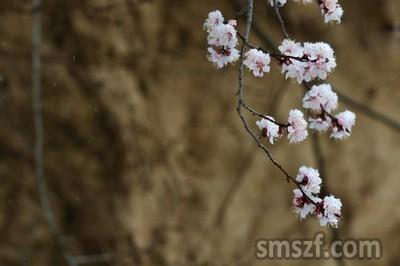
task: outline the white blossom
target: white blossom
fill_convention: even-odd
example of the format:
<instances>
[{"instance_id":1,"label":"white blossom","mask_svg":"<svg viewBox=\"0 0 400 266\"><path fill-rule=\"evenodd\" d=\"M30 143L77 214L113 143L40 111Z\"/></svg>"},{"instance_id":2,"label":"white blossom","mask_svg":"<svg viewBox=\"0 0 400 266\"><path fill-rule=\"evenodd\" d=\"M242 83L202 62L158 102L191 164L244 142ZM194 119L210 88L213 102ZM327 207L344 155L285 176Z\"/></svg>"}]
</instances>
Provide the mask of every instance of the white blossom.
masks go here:
<instances>
[{"instance_id":1,"label":"white blossom","mask_svg":"<svg viewBox=\"0 0 400 266\"><path fill-rule=\"evenodd\" d=\"M339 220L341 216L341 209L342 205L341 200L331 195L332 196L325 196L321 203L320 204L321 207L318 208L317 213L317 217L319 218L320 224L321 226L325 226L328 224L336 228L337 228Z\"/></svg>"},{"instance_id":2,"label":"white blossom","mask_svg":"<svg viewBox=\"0 0 400 266\"><path fill-rule=\"evenodd\" d=\"M326 43L321 42L313 43L306 42L304 45L304 54L310 61L306 62L306 65L304 69L304 75L303 79L308 82L318 77L320 79L326 79L327 75L336 67L336 60L334 56L334 52L330 45Z\"/></svg>"},{"instance_id":3,"label":"white blossom","mask_svg":"<svg viewBox=\"0 0 400 266\"><path fill-rule=\"evenodd\" d=\"M330 127L332 131L330 137L337 139L344 139L350 135L357 116L352 112L347 110L334 116L330 113L338 108L338 97L329 84L313 85L303 98L303 107L311 111L312 116L306 121L302 112L297 109L290 110L287 125L277 124L272 116L264 116L255 123L261 132L262 137L266 137L271 144L283 135L284 128L286 128L290 143L298 143L304 141L308 135L307 127L320 132L327 131ZM280 55L271 54L280 61L283 73L289 78L295 78L298 83L309 82L315 79L324 80L336 67L336 61L333 49L329 44L321 42L312 43L308 42L301 43L288 39L284 39L279 47ZM318 196L321 190L322 180L317 169L301 165L295 178L288 176L298 186L293 191L293 200L294 212L302 219L311 214L317 215L321 226L330 225L337 228L341 214L342 202L333 196L326 196L322 199ZM218 69L238 60L242 56L237 48L239 40L236 28L237 20L225 20L223 14L217 10L209 13L203 25L203 29L207 32L208 58ZM260 49L250 49L244 54L243 63L256 77L261 77L270 71L271 55ZM327 23L332 22L340 23L343 11L337 0L317 0ZM287 0L267 0L271 6L277 5L282 6L286 4ZM316 1L314 0L294 0L301 1L305 4Z\"/></svg>"},{"instance_id":4,"label":"white blossom","mask_svg":"<svg viewBox=\"0 0 400 266\"><path fill-rule=\"evenodd\" d=\"M286 4L287 0L276 0L278 6L281 7ZM272 6L274 6L274 2L275 4L274 0L268 0L269 4Z\"/></svg>"},{"instance_id":5,"label":"white blossom","mask_svg":"<svg viewBox=\"0 0 400 266\"><path fill-rule=\"evenodd\" d=\"M332 122L333 126L332 128L332 132L330 136L331 137L339 140L347 138L351 133L352 128L355 124L356 116L353 112L347 110L341 113L340 113L335 116L336 120Z\"/></svg>"},{"instance_id":6,"label":"white blossom","mask_svg":"<svg viewBox=\"0 0 400 266\"><path fill-rule=\"evenodd\" d=\"M224 20L224 18L222 14L219 10L217 10L210 12L208 15L208 17L203 25L204 29L206 29L209 33L217 26L223 24Z\"/></svg>"},{"instance_id":7,"label":"white blossom","mask_svg":"<svg viewBox=\"0 0 400 266\"><path fill-rule=\"evenodd\" d=\"M296 60L291 59L294 60L287 64L285 62L282 66L282 73L286 72L286 79L289 78L295 78L298 83L301 84L301 81L302 83L304 79L304 75L306 64L305 62L301 62Z\"/></svg>"},{"instance_id":8,"label":"white blossom","mask_svg":"<svg viewBox=\"0 0 400 266\"><path fill-rule=\"evenodd\" d=\"M307 126L307 122L304 118L304 117L303 113L299 110L295 109L289 111L289 115L288 120L289 125L287 129L288 131L288 138L290 141L290 143L297 143L301 142L306 139L308 135Z\"/></svg>"},{"instance_id":9,"label":"white blossom","mask_svg":"<svg viewBox=\"0 0 400 266\"><path fill-rule=\"evenodd\" d=\"M302 1L304 5L305 4L308 4L313 2L315 0L294 0L297 2Z\"/></svg>"},{"instance_id":10,"label":"white blossom","mask_svg":"<svg viewBox=\"0 0 400 266\"><path fill-rule=\"evenodd\" d=\"M304 52L304 50L301 44L301 43L288 39L284 39L281 44L278 48L281 53L288 56L299 57L303 56Z\"/></svg>"},{"instance_id":11,"label":"white blossom","mask_svg":"<svg viewBox=\"0 0 400 266\"><path fill-rule=\"evenodd\" d=\"M341 6L339 5L337 0L321 0L321 4L320 5L321 11L325 18L325 23L333 22L340 23L344 12Z\"/></svg>"},{"instance_id":12,"label":"white blossom","mask_svg":"<svg viewBox=\"0 0 400 266\"><path fill-rule=\"evenodd\" d=\"M232 19L228 21L228 24L236 28L237 24L237 20L236 19Z\"/></svg>"},{"instance_id":13,"label":"white blossom","mask_svg":"<svg viewBox=\"0 0 400 266\"><path fill-rule=\"evenodd\" d=\"M308 91L306 93L303 99L303 106L305 109L309 109L317 112L321 112L321 105L325 111L329 113L337 108L338 104L338 98L337 93L333 92L331 86L328 84L321 84L319 85L315 85Z\"/></svg>"},{"instance_id":14,"label":"white blossom","mask_svg":"<svg viewBox=\"0 0 400 266\"><path fill-rule=\"evenodd\" d=\"M217 47L216 48L210 47L208 48L209 54L208 59L213 63L215 64L217 68L221 68L227 65L228 63L232 63L236 61L240 56L240 55L239 51L235 48L226 49Z\"/></svg>"},{"instance_id":15,"label":"white blossom","mask_svg":"<svg viewBox=\"0 0 400 266\"><path fill-rule=\"evenodd\" d=\"M339 23L341 22L341 18L343 14L343 10L342 7L338 4L338 0L321 0L320 3L320 7L322 14L323 16L324 14L324 19L325 23L334 22ZM297 2L303 2L303 4L307 4L315 1L313 0L294 0Z\"/></svg>"},{"instance_id":16,"label":"white blossom","mask_svg":"<svg viewBox=\"0 0 400 266\"><path fill-rule=\"evenodd\" d=\"M214 27L209 33L207 40L208 40L208 44L212 46L221 46L231 48L236 47L238 43L237 34L235 27L230 24L219 24Z\"/></svg>"},{"instance_id":17,"label":"white blossom","mask_svg":"<svg viewBox=\"0 0 400 266\"><path fill-rule=\"evenodd\" d=\"M263 51L256 49L251 49L245 53L245 58L244 62L243 62L246 67L253 72L254 76L259 77L263 77L263 73L265 72L266 73L270 71L270 67L269 65L270 61L270 57L269 54L263 52Z\"/></svg>"},{"instance_id":18,"label":"white blossom","mask_svg":"<svg viewBox=\"0 0 400 266\"><path fill-rule=\"evenodd\" d=\"M273 117L267 116L270 120L263 118L257 121L256 120L256 124L261 131L263 136L268 137L270 143L273 144L275 139L277 139L281 136L280 131L280 126L270 121L271 120L275 121L275 119Z\"/></svg>"},{"instance_id":19,"label":"white blossom","mask_svg":"<svg viewBox=\"0 0 400 266\"><path fill-rule=\"evenodd\" d=\"M310 195L304 196L304 195L299 188L293 190L293 204L295 213L299 216L300 220L304 219L307 215L315 213L316 207L309 199L309 198L313 200L316 204L322 200L317 197L314 197Z\"/></svg>"},{"instance_id":20,"label":"white blossom","mask_svg":"<svg viewBox=\"0 0 400 266\"><path fill-rule=\"evenodd\" d=\"M227 24L224 21L224 17L220 11L216 10L209 13L207 18L203 26L208 33L207 40L209 46L208 49L209 54L208 58L217 68L221 68L225 66L229 63L237 61L240 56L239 52L236 48L238 41L236 28L236 20L229 20Z\"/></svg>"},{"instance_id":21,"label":"white blossom","mask_svg":"<svg viewBox=\"0 0 400 266\"><path fill-rule=\"evenodd\" d=\"M315 118L310 117L308 120L309 124L309 128L315 130L319 132L324 132L328 130L331 126L332 124L331 120L332 121L330 117L324 115L323 117L319 116Z\"/></svg>"},{"instance_id":22,"label":"white blossom","mask_svg":"<svg viewBox=\"0 0 400 266\"><path fill-rule=\"evenodd\" d=\"M286 78L295 78L299 84L303 81L308 82L316 78L322 79L326 79L327 75L336 67L336 61L333 50L328 44L320 42L314 43L309 43L307 42L302 45L300 43L285 39L279 47L279 49L286 58L282 60L282 73L286 73Z\"/></svg>"},{"instance_id":23,"label":"white blossom","mask_svg":"<svg viewBox=\"0 0 400 266\"><path fill-rule=\"evenodd\" d=\"M296 177L296 181L300 184L307 195L316 194L318 194L320 191L322 180L320 177L318 170L310 167L302 166L301 166L298 173Z\"/></svg>"}]
</instances>

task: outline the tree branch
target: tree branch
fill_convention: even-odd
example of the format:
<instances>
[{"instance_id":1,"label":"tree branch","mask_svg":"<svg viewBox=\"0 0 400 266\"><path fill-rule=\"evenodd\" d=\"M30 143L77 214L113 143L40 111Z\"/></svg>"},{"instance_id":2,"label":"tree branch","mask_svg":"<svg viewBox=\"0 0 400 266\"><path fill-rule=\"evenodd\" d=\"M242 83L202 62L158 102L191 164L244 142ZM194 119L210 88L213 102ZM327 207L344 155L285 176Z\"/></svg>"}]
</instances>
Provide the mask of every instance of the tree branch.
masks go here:
<instances>
[{"instance_id":1,"label":"tree branch","mask_svg":"<svg viewBox=\"0 0 400 266\"><path fill-rule=\"evenodd\" d=\"M391 118L390 117L375 110L374 110L365 104L350 97L335 89L336 92L340 99L346 104L352 107L353 107L366 115L370 118L382 123L387 126L395 130L400 132L400 123Z\"/></svg>"},{"instance_id":2,"label":"tree branch","mask_svg":"<svg viewBox=\"0 0 400 266\"><path fill-rule=\"evenodd\" d=\"M342 101L344 103L356 109L364 114L370 118L385 125L394 130L400 132L400 123L387 115L380 112L371 108L367 105L351 97L344 94L336 89L335 91ZM264 31L257 21L253 21L252 25L254 26L254 32L257 36L267 48L268 50L277 52L276 51L275 45L273 41ZM235 8L239 8L241 0L233 0L232 2ZM286 33L287 31L284 23L284 26Z\"/></svg>"},{"instance_id":3,"label":"tree branch","mask_svg":"<svg viewBox=\"0 0 400 266\"><path fill-rule=\"evenodd\" d=\"M78 265L65 247L65 242L64 238L57 228L53 212L50 204L49 195L46 182L43 164L44 154L43 144L44 142L42 105L41 94L41 49L42 27L42 0L32 0L32 14L33 18L32 25L32 101L34 129L34 168L40 200L41 207L51 233L56 239L58 245L62 251L63 255L69 266L76 266Z\"/></svg>"},{"instance_id":4,"label":"tree branch","mask_svg":"<svg viewBox=\"0 0 400 266\"><path fill-rule=\"evenodd\" d=\"M256 135L250 128L246 119L242 112L243 108L247 109L246 107L244 95L244 84L243 80L244 74L244 66L243 57L245 48L248 41L251 28L253 12L253 0L247 0L247 9L248 11L246 21L245 32L243 36L243 41L241 50L240 54L239 77L238 82L239 86L237 94L238 98L237 112L242 122L245 129L250 135L261 149L265 152L270 161L286 176L287 182L292 182L296 185L303 195L309 202L318 207L318 204L313 200L306 194L301 186L296 180L296 179L289 174L273 157L270 151L260 140Z\"/></svg>"},{"instance_id":5,"label":"tree branch","mask_svg":"<svg viewBox=\"0 0 400 266\"><path fill-rule=\"evenodd\" d=\"M285 23L280 13L279 7L277 3L277 0L273 0L274 4L274 10L277 17L281 26L284 37L284 38L289 39L291 39L290 38L285 26Z\"/></svg>"}]
</instances>

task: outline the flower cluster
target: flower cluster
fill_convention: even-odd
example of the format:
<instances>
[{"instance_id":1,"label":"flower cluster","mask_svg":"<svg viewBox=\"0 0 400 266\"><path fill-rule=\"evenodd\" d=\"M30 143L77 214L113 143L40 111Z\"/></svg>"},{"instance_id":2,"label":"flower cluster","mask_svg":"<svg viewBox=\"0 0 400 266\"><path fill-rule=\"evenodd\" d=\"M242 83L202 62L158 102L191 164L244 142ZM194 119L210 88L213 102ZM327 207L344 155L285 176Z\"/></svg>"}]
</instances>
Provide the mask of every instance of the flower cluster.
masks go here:
<instances>
[{"instance_id":1,"label":"flower cluster","mask_svg":"<svg viewBox=\"0 0 400 266\"><path fill-rule=\"evenodd\" d=\"M280 53L269 52L262 48L257 49L236 31L237 20L225 20L221 12L217 10L209 13L203 27L207 31L208 55L209 59L217 68L221 68L240 59L243 66L250 70L255 77L262 77L270 71L270 65L271 57L277 60L281 66L281 71L288 78L295 78L299 84L317 79L324 80L336 67L336 61L333 49L328 44L321 42L312 43L308 42L301 43L288 39L283 40L279 48ZM245 105L242 86L240 86L238 95L239 99L238 111L243 121L245 127L261 147L261 142L249 128L245 119L240 112L242 107L261 118L255 122L261 133L259 138L265 138L272 144L286 133L290 143L299 143L305 140L309 134L307 128L320 132L331 130L330 137L337 140L345 139L349 136L355 123L356 115L352 112L347 110L335 115L331 113L338 108L338 97L329 84L312 85L303 98L303 107L309 111L308 123L302 111L295 109L289 111L287 123L279 123L271 116L264 115ZM342 202L333 196L320 197L321 186L322 182L318 170L304 166L300 167L296 178L291 177L281 166L274 161L267 149L263 149L268 153L269 158L286 174L287 178L295 183L297 188L293 190L293 203L295 213L302 219L313 213L319 220L321 226L330 225L337 228L341 214ZM340 22L343 12L337 0L294 0L308 3L316 1L319 5L325 18L325 22ZM282 6L286 4L287 0L267 0L271 6ZM238 36L243 42L243 47L249 49L243 54L236 48L238 44Z\"/></svg>"},{"instance_id":2,"label":"flower cluster","mask_svg":"<svg viewBox=\"0 0 400 266\"><path fill-rule=\"evenodd\" d=\"M281 7L286 4L287 0L276 0L277 6ZM276 5L275 4L275 0L268 0L269 4L272 6Z\"/></svg>"},{"instance_id":3,"label":"flower cluster","mask_svg":"<svg viewBox=\"0 0 400 266\"><path fill-rule=\"evenodd\" d=\"M351 135L351 130L355 123L356 115L352 112L347 110L345 111L340 113L336 115L334 121L332 121L332 132L331 137L337 139L342 139L346 138Z\"/></svg>"},{"instance_id":4,"label":"flower cluster","mask_svg":"<svg viewBox=\"0 0 400 266\"><path fill-rule=\"evenodd\" d=\"M294 110L290 110L288 119L288 123L289 125L287 129L288 131L288 137L290 141L290 143L297 143L301 142L306 139L308 135L307 126L307 122L304 118L304 117L303 113L299 110L295 109Z\"/></svg>"},{"instance_id":5,"label":"flower cluster","mask_svg":"<svg viewBox=\"0 0 400 266\"><path fill-rule=\"evenodd\" d=\"M270 71L269 62L270 64L270 58L269 54L263 52L263 51L256 49L251 49L245 53L245 58L244 62L243 62L246 67L253 72L254 76L259 77L263 77L263 73L266 73Z\"/></svg>"},{"instance_id":6,"label":"flower cluster","mask_svg":"<svg viewBox=\"0 0 400 266\"><path fill-rule=\"evenodd\" d=\"M282 62L282 73L286 73L286 78L295 78L299 84L304 81L308 82L316 78L322 79L326 79L327 75L336 67L336 60L334 56L334 52L328 44L320 42L314 43L307 42L302 44L285 38L279 47L280 52L285 56Z\"/></svg>"},{"instance_id":7,"label":"flower cluster","mask_svg":"<svg viewBox=\"0 0 400 266\"><path fill-rule=\"evenodd\" d=\"M334 116L330 114L338 107L338 97L329 84L321 84L319 85L314 85L305 95L303 99L303 107L312 111L313 112L313 116L309 118L309 127L319 132L323 132L331 128L332 130L330 137L339 140L347 138L351 133L352 128L355 123L356 115L352 112L347 110Z\"/></svg>"},{"instance_id":8,"label":"flower cluster","mask_svg":"<svg viewBox=\"0 0 400 266\"><path fill-rule=\"evenodd\" d=\"M338 105L338 98L337 94L333 92L329 84L323 84L319 85L314 85L306 94L303 99L303 107L317 112L321 112L323 107L324 111L330 112L336 109Z\"/></svg>"},{"instance_id":9,"label":"flower cluster","mask_svg":"<svg viewBox=\"0 0 400 266\"><path fill-rule=\"evenodd\" d=\"M321 227L329 224L335 227L337 227L341 213L341 209L342 205L341 201L333 196L325 196L322 200L319 196L322 181L319 174L318 170L311 168L312 167L301 166L296 177L296 181L299 187L293 190L293 200L294 210L301 220L310 214L315 214L319 219Z\"/></svg>"},{"instance_id":10,"label":"flower cluster","mask_svg":"<svg viewBox=\"0 0 400 266\"><path fill-rule=\"evenodd\" d=\"M322 180L319 175L319 171L310 167L303 166L299 168L299 171L296 177L296 180L302 187L307 194L308 195L317 194L320 192Z\"/></svg>"},{"instance_id":11,"label":"flower cluster","mask_svg":"<svg viewBox=\"0 0 400 266\"><path fill-rule=\"evenodd\" d=\"M307 91L303 99L303 108L310 110L311 115L308 119L308 124L303 113L297 109L290 110L287 124L283 125L276 122L274 118L270 116L265 116L255 122L261 132L261 136L267 138L272 145L276 140L283 136L284 131L287 130L288 136L290 143L299 143L305 140L308 135L307 127L318 132L324 132L330 129L332 130L330 137L337 140L341 140L346 138L350 135L356 119L356 115L352 112L347 110L334 116L330 113L338 108L338 97L329 84L322 84L318 85L314 85L309 91Z\"/></svg>"},{"instance_id":12,"label":"flower cluster","mask_svg":"<svg viewBox=\"0 0 400 266\"><path fill-rule=\"evenodd\" d=\"M321 10L321 11L325 18L325 22L327 23L332 22L340 23L344 12L342 8L338 3L338 0L320 0L319 3Z\"/></svg>"},{"instance_id":13,"label":"flower cluster","mask_svg":"<svg viewBox=\"0 0 400 266\"><path fill-rule=\"evenodd\" d=\"M333 50L328 44L320 42L314 43L307 42L302 44L285 38L279 47L280 55L273 54L276 59L279 59L282 67L282 73L286 73L286 78L295 78L299 84L304 81L308 82L317 78L322 79L326 79L328 74L336 67L336 61ZM217 66L218 69L236 61L241 55L236 47L238 44L238 38L236 28L236 20L230 20L226 23L221 12L217 10L209 13L204 25L204 29L208 32L207 40L208 44L209 60ZM270 65L271 58L269 54L260 49L256 49L252 48L245 53L244 65L253 72L256 77L261 77L266 73L270 71Z\"/></svg>"},{"instance_id":14,"label":"flower cluster","mask_svg":"<svg viewBox=\"0 0 400 266\"><path fill-rule=\"evenodd\" d=\"M342 8L338 3L338 0L317 0L319 6L321 10L322 15L324 15L325 23L333 22L340 23L344 12ZM294 0L298 2L301 1L305 4L311 3L314 1L312 0Z\"/></svg>"},{"instance_id":15,"label":"flower cluster","mask_svg":"<svg viewBox=\"0 0 400 266\"><path fill-rule=\"evenodd\" d=\"M239 52L236 48L238 43L236 27L236 20L230 20L225 24L224 18L221 12L217 10L209 13L207 18L203 26L208 33L207 40L209 46L208 50L209 54L208 59L218 67L216 68L221 68L225 66L229 63L235 62L239 57Z\"/></svg>"},{"instance_id":16,"label":"flower cluster","mask_svg":"<svg viewBox=\"0 0 400 266\"><path fill-rule=\"evenodd\" d=\"M273 144L275 139L276 140L282 136L282 132L279 125L278 125L274 122L275 120L274 118L270 116L266 116L266 117L261 119L258 121L256 121L256 124L261 131L262 132L262 136L268 138L270 143Z\"/></svg>"},{"instance_id":17,"label":"flower cluster","mask_svg":"<svg viewBox=\"0 0 400 266\"><path fill-rule=\"evenodd\" d=\"M323 200L320 202L316 212L317 217L319 218L320 224L322 226L329 224L336 228L337 228L339 220L341 217L341 209L342 205L341 200L331 195L332 196L325 196Z\"/></svg>"},{"instance_id":18,"label":"flower cluster","mask_svg":"<svg viewBox=\"0 0 400 266\"><path fill-rule=\"evenodd\" d=\"M278 124L272 116L266 116L257 121L256 120L256 124L261 131L261 136L267 138L272 145L275 140L283 136L284 130L286 129L288 134L287 136L290 143L299 143L303 141L307 138L308 134L307 127L308 123L304 118L304 114L300 110L294 109L289 111L288 123L285 125Z\"/></svg>"},{"instance_id":19,"label":"flower cluster","mask_svg":"<svg viewBox=\"0 0 400 266\"><path fill-rule=\"evenodd\" d=\"M338 3L338 0L317 0L317 2L321 10L322 15L324 15L324 19L325 23L333 22L340 23L344 12L342 8ZM282 6L286 4L287 0L276 0L277 5L281 7ZM304 4L308 4L313 2L313 0L294 0L297 2L301 1ZM274 7L274 0L268 0L269 4Z\"/></svg>"}]
</instances>

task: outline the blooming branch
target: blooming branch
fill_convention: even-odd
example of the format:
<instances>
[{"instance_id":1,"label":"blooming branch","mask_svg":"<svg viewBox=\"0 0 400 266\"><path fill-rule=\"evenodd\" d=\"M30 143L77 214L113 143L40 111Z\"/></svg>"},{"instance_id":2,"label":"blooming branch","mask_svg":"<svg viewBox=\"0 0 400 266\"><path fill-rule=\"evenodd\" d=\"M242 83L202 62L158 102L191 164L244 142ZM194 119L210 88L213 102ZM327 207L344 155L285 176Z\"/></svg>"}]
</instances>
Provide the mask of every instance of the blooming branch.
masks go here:
<instances>
[{"instance_id":1,"label":"blooming branch","mask_svg":"<svg viewBox=\"0 0 400 266\"><path fill-rule=\"evenodd\" d=\"M355 122L355 114L347 110L336 115L331 114L338 107L338 97L329 84L314 85L310 88L307 82L317 79L323 80L336 68L336 61L333 50L330 45L322 42L312 43L307 42L301 43L291 40L279 11L279 6L283 6L287 1L269 0L281 24L285 38L278 48L280 53L273 53L261 47L256 47L248 42L252 22L253 8L253 0L248 0L247 8L242 9L247 11L245 30L243 35L236 31L237 21L233 20L226 21L220 11L210 12L204 26L208 34L207 40L209 47L209 59L218 69L239 60L238 100L237 111L245 129L251 136L257 144L266 154L272 163L281 170L286 177L287 181L295 184L293 204L294 210L302 220L309 214L314 214L319 218L321 226L329 224L336 228L341 214L341 201L333 196L320 197L322 179L320 178L318 170L304 166L300 167L296 178L292 177L279 163L275 161L269 149L263 143L264 137L272 144L286 133L290 143L299 143L305 140L309 135L307 127L320 133L332 129L331 137L338 140L348 137ZM303 84L308 90L303 99L303 107L309 110L311 114L307 121L302 111L295 109L290 110L287 123L278 122L270 115L258 112L245 103L243 78L245 67L251 71L255 77L261 78L270 71L270 64L271 58L277 60L286 78L295 78L299 84ZM331 11L339 12L341 8L336 1L316 0L325 14L325 21L327 15L333 16ZM255 122L260 131L260 136L252 131L246 118L243 113L243 109L260 118ZM242 44L240 52L236 48L240 40Z\"/></svg>"}]
</instances>

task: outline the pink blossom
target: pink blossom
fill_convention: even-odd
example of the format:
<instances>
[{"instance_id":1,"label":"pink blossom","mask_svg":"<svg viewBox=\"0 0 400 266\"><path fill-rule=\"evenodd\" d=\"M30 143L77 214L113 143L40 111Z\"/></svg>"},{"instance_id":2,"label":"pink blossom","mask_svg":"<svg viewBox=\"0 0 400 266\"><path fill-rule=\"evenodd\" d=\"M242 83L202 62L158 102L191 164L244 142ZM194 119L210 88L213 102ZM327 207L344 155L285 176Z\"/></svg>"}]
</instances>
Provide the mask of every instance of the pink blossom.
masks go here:
<instances>
[{"instance_id":1,"label":"pink blossom","mask_svg":"<svg viewBox=\"0 0 400 266\"><path fill-rule=\"evenodd\" d=\"M277 5L280 7L281 7L286 4L287 0L276 0ZM271 6L274 6L275 3L274 0L268 0L268 1Z\"/></svg>"},{"instance_id":2,"label":"pink blossom","mask_svg":"<svg viewBox=\"0 0 400 266\"><path fill-rule=\"evenodd\" d=\"M225 66L229 63L230 63L236 62L240 55L238 50L235 48L223 48L219 47L213 48L214 47L210 47L208 48L209 54L208 59L213 63L215 64L217 68L221 68Z\"/></svg>"},{"instance_id":3,"label":"pink blossom","mask_svg":"<svg viewBox=\"0 0 400 266\"><path fill-rule=\"evenodd\" d=\"M324 132L328 130L332 125L331 121L332 121L330 117L326 115L322 115L324 116L318 116L315 118L310 117L308 120L309 124L309 128L315 130L319 132Z\"/></svg>"},{"instance_id":4,"label":"pink blossom","mask_svg":"<svg viewBox=\"0 0 400 266\"><path fill-rule=\"evenodd\" d=\"M321 226L325 226L328 224L336 228L337 228L339 220L341 217L341 209L342 205L341 200L331 195L332 196L325 196L323 200L318 204L318 207L316 211L316 214L319 219L320 223Z\"/></svg>"},{"instance_id":5,"label":"pink blossom","mask_svg":"<svg viewBox=\"0 0 400 266\"><path fill-rule=\"evenodd\" d=\"M307 126L307 122L304 118L304 117L303 113L299 110L295 109L294 110L290 110L288 120L289 125L288 128L288 138L290 141L290 143L297 143L301 142L306 139L308 135Z\"/></svg>"},{"instance_id":6,"label":"pink blossom","mask_svg":"<svg viewBox=\"0 0 400 266\"><path fill-rule=\"evenodd\" d=\"M311 90L307 91L303 99L303 107L314 111L321 112L321 105L325 111L329 113L337 108L338 104L338 97L336 93L332 91L331 85L327 84L316 85L312 86Z\"/></svg>"},{"instance_id":7,"label":"pink blossom","mask_svg":"<svg viewBox=\"0 0 400 266\"><path fill-rule=\"evenodd\" d=\"M209 46L208 49L209 54L208 58L217 68L221 68L225 66L229 63L233 63L238 60L240 56L239 52L236 48L238 41L236 28L236 20L229 20L228 23L224 23L224 17L220 11L216 10L209 13L207 18L203 26L208 33L207 40Z\"/></svg>"},{"instance_id":8,"label":"pink blossom","mask_svg":"<svg viewBox=\"0 0 400 266\"><path fill-rule=\"evenodd\" d=\"M343 15L343 10L341 6L339 5L337 0L321 0L320 8L322 13L325 17L325 23L334 22L339 23L341 22L341 18Z\"/></svg>"},{"instance_id":9,"label":"pink blossom","mask_svg":"<svg viewBox=\"0 0 400 266\"><path fill-rule=\"evenodd\" d=\"M296 57L302 57L304 53L301 43L288 39L284 39L281 44L278 48L281 53L285 55Z\"/></svg>"},{"instance_id":10,"label":"pink blossom","mask_svg":"<svg viewBox=\"0 0 400 266\"><path fill-rule=\"evenodd\" d=\"M293 192L293 204L295 213L299 216L300 220L304 219L307 215L315 213L316 207L309 199L311 199L315 202L319 202L321 201L318 197L314 197L310 195L307 195L307 197L302 193L300 189L294 189Z\"/></svg>"},{"instance_id":11,"label":"pink blossom","mask_svg":"<svg viewBox=\"0 0 400 266\"><path fill-rule=\"evenodd\" d=\"M310 167L302 166L301 166L298 173L296 177L296 181L300 184L307 195L316 194L318 194L320 191L322 181L319 175L319 174L318 170Z\"/></svg>"},{"instance_id":12,"label":"pink blossom","mask_svg":"<svg viewBox=\"0 0 400 266\"><path fill-rule=\"evenodd\" d=\"M254 76L259 77L263 77L263 73L266 73L270 71L270 67L269 65L270 61L270 57L269 54L265 53L260 50L256 49L252 49L248 51L247 51L245 55L244 65L250 70L253 72Z\"/></svg>"},{"instance_id":13,"label":"pink blossom","mask_svg":"<svg viewBox=\"0 0 400 266\"><path fill-rule=\"evenodd\" d=\"M353 112L347 110L335 116L336 120L336 121L333 122L332 132L330 136L331 137L339 140L347 138L351 133L352 128L355 124L356 116Z\"/></svg>"},{"instance_id":14,"label":"pink blossom","mask_svg":"<svg viewBox=\"0 0 400 266\"><path fill-rule=\"evenodd\" d=\"M275 139L277 139L280 137L281 137L279 125L275 124L269 120L275 121L275 119L273 117L267 116L270 120L264 118L260 119L261 120L256 121L256 124L261 131L263 136L268 137L270 143L273 144Z\"/></svg>"},{"instance_id":15,"label":"pink blossom","mask_svg":"<svg viewBox=\"0 0 400 266\"><path fill-rule=\"evenodd\" d=\"M282 73L286 73L286 78L295 78L299 84L304 81L308 82L317 78L322 79L326 79L327 75L336 67L336 61L333 50L328 44L320 42L314 43L309 43L307 42L302 45L291 40L285 39L279 47L279 49L283 55L287 57L282 63Z\"/></svg>"},{"instance_id":16,"label":"pink blossom","mask_svg":"<svg viewBox=\"0 0 400 266\"><path fill-rule=\"evenodd\" d=\"M203 23L203 28L207 30L207 32L211 32L217 26L223 24L224 20L224 18L222 14L219 10L216 10L209 13L207 18L204 24Z\"/></svg>"}]
</instances>

